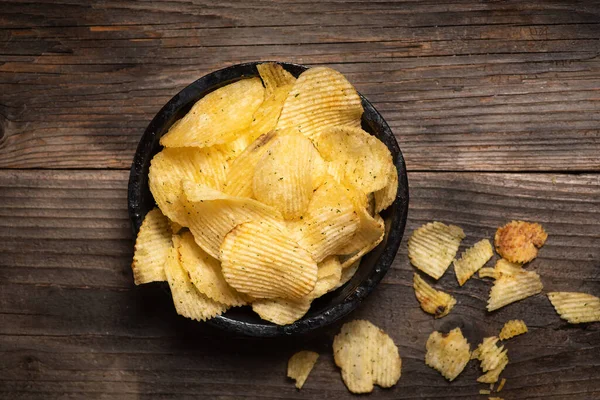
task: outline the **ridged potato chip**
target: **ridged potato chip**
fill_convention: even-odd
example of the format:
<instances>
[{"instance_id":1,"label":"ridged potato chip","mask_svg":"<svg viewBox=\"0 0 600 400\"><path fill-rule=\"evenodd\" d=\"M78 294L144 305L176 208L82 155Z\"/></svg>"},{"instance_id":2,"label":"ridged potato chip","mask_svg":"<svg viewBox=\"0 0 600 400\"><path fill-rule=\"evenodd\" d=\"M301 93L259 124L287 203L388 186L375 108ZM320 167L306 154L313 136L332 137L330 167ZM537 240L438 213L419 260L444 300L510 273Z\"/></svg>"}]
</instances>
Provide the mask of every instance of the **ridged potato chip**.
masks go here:
<instances>
[{"instance_id":1,"label":"ridged potato chip","mask_svg":"<svg viewBox=\"0 0 600 400\"><path fill-rule=\"evenodd\" d=\"M498 365L494 369L490 370L486 373L478 378L476 382L485 383L496 383L498 380L501 373L507 365L509 360L507 355L505 352L503 356L500 360Z\"/></svg>"},{"instance_id":2,"label":"ridged potato chip","mask_svg":"<svg viewBox=\"0 0 600 400\"><path fill-rule=\"evenodd\" d=\"M295 385L297 389L301 389L319 357L319 353L304 350L296 353L288 360L287 376L295 380L296 384Z\"/></svg>"},{"instance_id":3,"label":"ridged potato chip","mask_svg":"<svg viewBox=\"0 0 600 400\"><path fill-rule=\"evenodd\" d=\"M379 213L384 210L388 208L396 199L399 181L398 178L398 172L396 166L392 163L390 166L388 174L388 182L386 186L378 191L374 192L375 206L374 212Z\"/></svg>"},{"instance_id":4,"label":"ridged potato chip","mask_svg":"<svg viewBox=\"0 0 600 400\"><path fill-rule=\"evenodd\" d=\"M500 273L500 276L495 280L494 285L491 289L487 307L487 311L492 311L500 308L517 301L521 300L539 293L543 290L543 286L538 274L532 271L521 270L513 273Z\"/></svg>"},{"instance_id":5,"label":"ridged potato chip","mask_svg":"<svg viewBox=\"0 0 600 400\"><path fill-rule=\"evenodd\" d=\"M502 340L506 340L511 338L528 332L528 328L523 320L508 320L504 325L499 334L499 338Z\"/></svg>"},{"instance_id":6,"label":"ridged potato chip","mask_svg":"<svg viewBox=\"0 0 600 400\"><path fill-rule=\"evenodd\" d=\"M236 226L245 222L256 220L266 224L279 224L282 218L278 211L253 199L230 196L222 192L187 181L183 185L186 199L184 203L188 226L199 246L214 258L220 259L219 248L226 234Z\"/></svg>"},{"instance_id":7,"label":"ridged potato chip","mask_svg":"<svg viewBox=\"0 0 600 400\"><path fill-rule=\"evenodd\" d=\"M293 85L287 85L285 86L277 87L265 100L261 106L257 110L254 114L252 122L248 128L244 131L244 135L251 141L255 140L260 136L269 132L275 130L285 101ZM299 133L295 129L294 132Z\"/></svg>"},{"instance_id":8,"label":"ridged potato chip","mask_svg":"<svg viewBox=\"0 0 600 400\"><path fill-rule=\"evenodd\" d=\"M542 247L548 236L540 224L521 221L513 221L498 229L495 235L495 244L496 250L502 257L508 261L521 264L526 263L532 260L537 256L538 248Z\"/></svg>"},{"instance_id":9,"label":"ridged potato chip","mask_svg":"<svg viewBox=\"0 0 600 400\"><path fill-rule=\"evenodd\" d=\"M285 325L290 324L300 319L307 313L310 308L312 300L306 297L296 300L277 298L266 298L258 299L252 302L252 310L264 320L269 321L278 325Z\"/></svg>"},{"instance_id":10,"label":"ridged potato chip","mask_svg":"<svg viewBox=\"0 0 600 400\"><path fill-rule=\"evenodd\" d=\"M368 393L372 391L375 384L385 388L395 385L401 376L401 359L396 346L391 338L384 332L368 321L362 320L354 320L343 325L340 333L335 336L333 344L334 358L336 365L341 368L342 379L351 393Z\"/></svg>"},{"instance_id":11,"label":"ridged potato chip","mask_svg":"<svg viewBox=\"0 0 600 400\"><path fill-rule=\"evenodd\" d=\"M249 295L255 298L271 298L300 299L310 293L314 288L317 280L318 268L316 263L311 257L309 253L300 246L289 236L287 232L272 225L255 221L241 224L237 226L226 235L220 249L223 274L227 282L238 291Z\"/></svg>"},{"instance_id":12,"label":"ridged potato chip","mask_svg":"<svg viewBox=\"0 0 600 400\"><path fill-rule=\"evenodd\" d=\"M445 334L435 331L430 334L426 346L426 364L441 373L444 377L450 381L454 380L464 369L470 359L470 345L464 337L460 328L456 328Z\"/></svg>"},{"instance_id":13,"label":"ridged potato chip","mask_svg":"<svg viewBox=\"0 0 600 400\"><path fill-rule=\"evenodd\" d=\"M265 87L266 94L268 96L274 92L279 87L289 85L293 85L297 79L293 75L284 69L280 64L274 63L263 63L257 65L257 69Z\"/></svg>"},{"instance_id":14,"label":"ridged potato chip","mask_svg":"<svg viewBox=\"0 0 600 400\"><path fill-rule=\"evenodd\" d=\"M503 346L498 347L497 345L499 338L494 336L485 338L475 351L471 354L471 359L478 359L481 363L481 367L484 373L485 372L495 369L499 366L507 353Z\"/></svg>"},{"instance_id":15,"label":"ridged potato chip","mask_svg":"<svg viewBox=\"0 0 600 400\"><path fill-rule=\"evenodd\" d=\"M179 246L178 248L181 265L198 291L215 301L230 306L240 306L247 303L247 299L227 284L221 270L220 262L201 249L196 243L193 236L190 232L186 232L180 235Z\"/></svg>"},{"instance_id":16,"label":"ridged potato chip","mask_svg":"<svg viewBox=\"0 0 600 400\"><path fill-rule=\"evenodd\" d=\"M198 291L190 280L186 272L180 265L178 252L176 247L170 247L165 270L166 277L170 287L174 305L178 314L188 318L200 321L206 320L221 314L226 311L228 307L209 298Z\"/></svg>"},{"instance_id":17,"label":"ridged potato chip","mask_svg":"<svg viewBox=\"0 0 600 400\"><path fill-rule=\"evenodd\" d=\"M280 211L285 219L293 219L301 216L307 210L313 191L312 164L318 154L311 141L300 135L284 135L275 139L256 166L253 178L253 190L254 196L258 201L276 208Z\"/></svg>"},{"instance_id":18,"label":"ridged potato chip","mask_svg":"<svg viewBox=\"0 0 600 400\"><path fill-rule=\"evenodd\" d=\"M172 234L169 221L158 208L153 208L145 217L139 230L136 240L134 251L133 262L131 266L133 271L134 281L136 285L157 281L166 281L164 269L172 243L171 238Z\"/></svg>"},{"instance_id":19,"label":"ridged potato chip","mask_svg":"<svg viewBox=\"0 0 600 400\"><path fill-rule=\"evenodd\" d=\"M491 259L494 253L492 246L489 240L483 239L464 252L462 254L460 259L454 261L455 273L460 286L464 285L465 282Z\"/></svg>"},{"instance_id":20,"label":"ridged potato chip","mask_svg":"<svg viewBox=\"0 0 600 400\"><path fill-rule=\"evenodd\" d=\"M496 263L494 268L495 272L495 277L496 279L504 275L512 275L517 274L523 271L523 267L519 264L510 262L504 259L499 259Z\"/></svg>"},{"instance_id":21,"label":"ridged potato chip","mask_svg":"<svg viewBox=\"0 0 600 400\"><path fill-rule=\"evenodd\" d=\"M463 231L460 227L452 225L448 225L438 222L432 222L424 225L414 231L408 242L408 256L412 264L419 269L435 279L439 279L444 273L454 258L457 252L461 242L465 235Z\"/></svg>"},{"instance_id":22,"label":"ridged potato chip","mask_svg":"<svg viewBox=\"0 0 600 400\"><path fill-rule=\"evenodd\" d=\"M334 290L346 284L354 275L357 271L360 266L361 258L358 258L358 259L346 267L345 268L343 263L342 266L342 271L339 283L332 289Z\"/></svg>"},{"instance_id":23,"label":"ridged potato chip","mask_svg":"<svg viewBox=\"0 0 600 400\"><path fill-rule=\"evenodd\" d=\"M426 312L435 316L435 318L440 318L445 316L449 313L456 303L456 299L452 296L444 292L435 289L426 282L416 273L414 273L413 286L417 299L419 302L422 309Z\"/></svg>"},{"instance_id":24,"label":"ridged potato chip","mask_svg":"<svg viewBox=\"0 0 600 400\"><path fill-rule=\"evenodd\" d=\"M183 118L176 122L160 140L160 144L166 147L206 147L231 141L251 125L253 115L262 103L265 97L265 91L259 78L250 78L238 81L218 89L201 98Z\"/></svg>"},{"instance_id":25,"label":"ridged potato chip","mask_svg":"<svg viewBox=\"0 0 600 400\"><path fill-rule=\"evenodd\" d=\"M341 280L342 274L342 266L337 256L330 256L318 264L317 281L313 290L308 296L309 298L314 299L319 297L333 290Z\"/></svg>"},{"instance_id":26,"label":"ridged potato chip","mask_svg":"<svg viewBox=\"0 0 600 400\"><path fill-rule=\"evenodd\" d=\"M491 278L495 279L496 277L496 272L495 268L491 267L484 267L479 270L479 277L482 278Z\"/></svg>"},{"instance_id":27,"label":"ridged potato chip","mask_svg":"<svg viewBox=\"0 0 600 400\"><path fill-rule=\"evenodd\" d=\"M577 292L549 292L548 297L556 311L561 318L573 324L600 321L600 298L589 294Z\"/></svg>"},{"instance_id":28,"label":"ridged potato chip","mask_svg":"<svg viewBox=\"0 0 600 400\"><path fill-rule=\"evenodd\" d=\"M296 81L285 102L276 129L299 129L303 134L311 139L319 133L332 126L345 126L360 127L363 110L361 100L354 88L340 72L324 67L317 67L309 69L301 74Z\"/></svg>"}]
</instances>

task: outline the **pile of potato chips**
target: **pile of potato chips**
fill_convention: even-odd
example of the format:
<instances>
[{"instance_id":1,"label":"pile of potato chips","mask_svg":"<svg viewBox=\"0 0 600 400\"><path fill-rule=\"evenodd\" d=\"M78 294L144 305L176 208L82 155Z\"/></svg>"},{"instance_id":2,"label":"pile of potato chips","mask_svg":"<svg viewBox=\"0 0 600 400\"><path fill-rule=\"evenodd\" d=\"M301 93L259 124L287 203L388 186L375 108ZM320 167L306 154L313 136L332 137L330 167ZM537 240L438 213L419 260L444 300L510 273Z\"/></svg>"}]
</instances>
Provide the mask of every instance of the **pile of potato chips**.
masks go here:
<instances>
[{"instance_id":1,"label":"pile of potato chips","mask_svg":"<svg viewBox=\"0 0 600 400\"><path fill-rule=\"evenodd\" d=\"M216 316L235 306L250 305L261 318L282 325L296 321L308 311L312 301L348 281L356 270L361 258L383 240L385 225L379 214L395 200L398 183L397 171L388 148L378 139L361 129L362 106L360 97L343 75L332 69L320 67L307 70L296 79L278 64L266 63L257 66L260 77L243 79L213 91L198 101L185 116L173 124L159 142L165 147L152 159L149 174L149 186L158 208L148 213L139 231L132 267L136 284L158 281L168 281L177 313L192 319L203 320Z\"/></svg>"}]
</instances>

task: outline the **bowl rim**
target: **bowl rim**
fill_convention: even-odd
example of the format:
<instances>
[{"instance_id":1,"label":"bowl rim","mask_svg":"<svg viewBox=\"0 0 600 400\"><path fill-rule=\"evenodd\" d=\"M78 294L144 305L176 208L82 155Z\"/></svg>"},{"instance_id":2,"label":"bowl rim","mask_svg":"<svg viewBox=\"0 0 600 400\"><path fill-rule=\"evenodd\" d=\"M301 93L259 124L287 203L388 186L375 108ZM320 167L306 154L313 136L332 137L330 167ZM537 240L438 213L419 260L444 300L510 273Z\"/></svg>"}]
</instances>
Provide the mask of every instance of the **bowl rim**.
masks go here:
<instances>
[{"instance_id":1,"label":"bowl rim","mask_svg":"<svg viewBox=\"0 0 600 400\"><path fill-rule=\"evenodd\" d=\"M392 154L398 173L398 189L395 201L387 210L394 210L385 245L381 253L364 280L359 283L354 290L340 302L315 315L304 317L292 324L281 326L266 321L262 323L246 322L220 315L204 321L211 325L236 334L258 337L272 337L296 335L322 328L335 322L349 314L370 294L388 271L398 251L404 232L408 215L409 192L406 165L398 143L391 129L378 111L362 94L358 93L361 99L364 110L363 119L368 116L373 124L379 125L387 139L385 143ZM143 172L144 164L151 161L146 154L151 152L155 137L162 127L177 110L186 105L194 98L199 86L204 88L205 94L233 81L258 75L245 75L236 71L250 69L256 69L256 65L269 62L280 64L288 70L304 71L311 67L305 65L278 61L254 61L229 66L209 73L189 84L169 100L154 117L140 138L131 166L128 187L128 210L135 239L144 216L140 211L142 194L139 179ZM217 78L222 75L235 76L228 81ZM210 86L206 86L216 78L217 82Z\"/></svg>"}]
</instances>

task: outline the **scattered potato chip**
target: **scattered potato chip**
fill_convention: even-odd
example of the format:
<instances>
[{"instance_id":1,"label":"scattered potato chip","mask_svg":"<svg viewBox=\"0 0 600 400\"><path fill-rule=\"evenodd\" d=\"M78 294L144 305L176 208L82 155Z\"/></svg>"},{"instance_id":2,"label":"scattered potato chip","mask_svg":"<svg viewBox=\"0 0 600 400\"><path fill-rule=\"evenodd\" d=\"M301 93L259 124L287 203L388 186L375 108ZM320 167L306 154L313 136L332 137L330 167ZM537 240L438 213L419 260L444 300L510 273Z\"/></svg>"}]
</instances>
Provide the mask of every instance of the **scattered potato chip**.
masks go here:
<instances>
[{"instance_id":1,"label":"scattered potato chip","mask_svg":"<svg viewBox=\"0 0 600 400\"><path fill-rule=\"evenodd\" d=\"M396 346L391 338L384 332L368 321L362 320L354 320L343 325L340 333L335 336L333 344L334 358L336 365L341 368L342 379L351 393L368 393L372 391L374 383L386 389L396 384L401 375L401 359Z\"/></svg>"},{"instance_id":2,"label":"scattered potato chip","mask_svg":"<svg viewBox=\"0 0 600 400\"><path fill-rule=\"evenodd\" d=\"M517 274L524 270L522 266L516 263L512 263L504 259L500 259L496 262L495 269L495 278L497 279L503 275L512 275Z\"/></svg>"},{"instance_id":3,"label":"scattered potato chip","mask_svg":"<svg viewBox=\"0 0 600 400\"><path fill-rule=\"evenodd\" d=\"M225 143L234 139L251 124L253 115L262 103L265 96L265 91L259 78L243 79L218 89L208 94L195 103L191 110L175 124L168 131L160 140L160 144L166 147L208 147L216 144Z\"/></svg>"},{"instance_id":4,"label":"scattered potato chip","mask_svg":"<svg viewBox=\"0 0 600 400\"><path fill-rule=\"evenodd\" d=\"M227 284L221 270L220 262L201 249L196 243L193 236L190 232L186 232L180 235L179 246L180 262L182 267L188 274L191 281L199 292L205 295L213 300L228 306L240 306L247 303L246 299Z\"/></svg>"},{"instance_id":5,"label":"scattered potato chip","mask_svg":"<svg viewBox=\"0 0 600 400\"><path fill-rule=\"evenodd\" d=\"M398 177L398 172L396 166L392 163L390 166L388 174L388 182L386 186L378 191L374 192L375 206L374 213L379 213L384 210L388 208L396 199L399 182Z\"/></svg>"},{"instance_id":6,"label":"scattered potato chip","mask_svg":"<svg viewBox=\"0 0 600 400\"><path fill-rule=\"evenodd\" d=\"M484 383L493 383L497 382L501 373L505 368L509 360L507 354L504 354L497 367L489 371L477 379L477 382Z\"/></svg>"},{"instance_id":7,"label":"scattered potato chip","mask_svg":"<svg viewBox=\"0 0 600 400\"><path fill-rule=\"evenodd\" d=\"M435 316L435 318L440 318L445 316L449 313L456 303L456 299L452 296L442 291L436 290L432 287L419 276L418 273L414 273L413 286L417 299L419 302L422 309L426 312Z\"/></svg>"},{"instance_id":8,"label":"scattered potato chip","mask_svg":"<svg viewBox=\"0 0 600 400\"><path fill-rule=\"evenodd\" d=\"M497 389L497 392L500 392L503 388L504 387L506 382L506 378L502 378L502 379Z\"/></svg>"},{"instance_id":9,"label":"scattered potato chip","mask_svg":"<svg viewBox=\"0 0 600 400\"><path fill-rule=\"evenodd\" d=\"M360 97L354 88L340 72L324 67L316 67L303 72L296 81L285 102L276 129L297 129L311 139L321 132L332 126L345 126L360 127L363 110Z\"/></svg>"},{"instance_id":10,"label":"scattered potato chip","mask_svg":"<svg viewBox=\"0 0 600 400\"><path fill-rule=\"evenodd\" d=\"M300 299L310 293L315 287L318 271L317 265L308 252L301 247L284 231L275 226L258 222L247 222L237 226L226 235L220 248L223 274L227 282L234 288L255 298L269 298Z\"/></svg>"},{"instance_id":11,"label":"scattered potato chip","mask_svg":"<svg viewBox=\"0 0 600 400\"><path fill-rule=\"evenodd\" d=\"M462 286L467 280L490 260L493 255L493 249L489 240L483 239L464 252L462 254L460 259L454 261L455 272L459 285Z\"/></svg>"},{"instance_id":12,"label":"scattered potato chip","mask_svg":"<svg viewBox=\"0 0 600 400\"><path fill-rule=\"evenodd\" d=\"M471 354L471 359L478 359L481 363L481 367L484 373L485 372L495 369L499 365L506 355L507 351L503 346L498 347L497 345L499 338L494 336L485 338L475 351Z\"/></svg>"},{"instance_id":13,"label":"scattered potato chip","mask_svg":"<svg viewBox=\"0 0 600 400\"><path fill-rule=\"evenodd\" d=\"M264 320L269 321L278 325L285 325L290 324L300 319L307 313L310 308L312 299L306 297L296 300L277 298L266 298L258 299L252 302L252 310L256 313Z\"/></svg>"},{"instance_id":14,"label":"scattered potato chip","mask_svg":"<svg viewBox=\"0 0 600 400\"><path fill-rule=\"evenodd\" d=\"M470 359L470 348L469 344L462 334L461 328L456 328L445 334L435 331L430 334L426 346L427 351L426 356L426 364L431 367L440 372L444 377L450 381L454 380L463 370Z\"/></svg>"},{"instance_id":15,"label":"scattered potato chip","mask_svg":"<svg viewBox=\"0 0 600 400\"><path fill-rule=\"evenodd\" d=\"M549 292L548 297L556 311L561 318L573 324L600 321L600 298L589 294L577 292Z\"/></svg>"},{"instance_id":16,"label":"scattered potato chip","mask_svg":"<svg viewBox=\"0 0 600 400\"><path fill-rule=\"evenodd\" d=\"M503 398L497 397L489 397L488 400L504 400Z\"/></svg>"},{"instance_id":17,"label":"scattered potato chip","mask_svg":"<svg viewBox=\"0 0 600 400\"><path fill-rule=\"evenodd\" d=\"M439 222L432 222L422 226L414 231L408 242L408 257L413 265L433 278L438 279L442 276L454 258L457 252L461 242L465 235L462 229L458 226L450 225L449 226Z\"/></svg>"},{"instance_id":18,"label":"scattered potato chip","mask_svg":"<svg viewBox=\"0 0 600 400\"><path fill-rule=\"evenodd\" d=\"M504 258L508 261L522 264L531 261L537 256L538 248L543 246L548 236L540 224L521 221L513 221L498 229L495 235L495 243L496 251Z\"/></svg>"},{"instance_id":19,"label":"scattered potato chip","mask_svg":"<svg viewBox=\"0 0 600 400\"><path fill-rule=\"evenodd\" d=\"M479 277L482 278L491 278L495 279L496 277L496 272L495 268L489 267L484 267L479 270Z\"/></svg>"},{"instance_id":20,"label":"scattered potato chip","mask_svg":"<svg viewBox=\"0 0 600 400\"><path fill-rule=\"evenodd\" d=\"M491 392L491 391L486 389L481 389L480 391L479 389L479 394L487 395L492 393Z\"/></svg>"},{"instance_id":21,"label":"scattered potato chip","mask_svg":"<svg viewBox=\"0 0 600 400\"><path fill-rule=\"evenodd\" d=\"M187 274L180 264L177 248L171 246L165 269L166 277L170 287L175 308L178 314L191 319L202 321L221 314L226 311L228 307L209 298L198 291L189 279Z\"/></svg>"},{"instance_id":22,"label":"scattered potato chip","mask_svg":"<svg viewBox=\"0 0 600 400\"><path fill-rule=\"evenodd\" d=\"M334 287L334 290L346 284L354 276L360 265L361 259L362 258L358 258L358 259L346 267L345 268L343 263L342 266L342 271L339 283Z\"/></svg>"},{"instance_id":23,"label":"scattered potato chip","mask_svg":"<svg viewBox=\"0 0 600 400\"><path fill-rule=\"evenodd\" d=\"M157 207L147 213L140 227L136 240L132 266L134 281L136 285L157 281L167 281L164 270L170 248L172 244L171 237L172 235L168 219L164 216Z\"/></svg>"},{"instance_id":24,"label":"scattered potato chip","mask_svg":"<svg viewBox=\"0 0 600 400\"><path fill-rule=\"evenodd\" d=\"M494 285L491 289L487 307L487 311L492 311L500 308L517 301L521 300L539 293L543 290L543 286L538 274L532 271L521 270L513 273L500 273L500 276L495 280Z\"/></svg>"},{"instance_id":25,"label":"scattered potato chip","mask_svg":"<svg viewBox=\"0 0 600 400\"><path fill-rule=\"evenodd\" d=\"M257 65L257 69L265 87L265 91L267 96L271 95L278 87L289 85L293 85L297 79L293 75L284 69L280 64L274 63L263 63Z\"/></svg>"},{"instance_id":26,"label":"scattered potato chip","mask_svg":"<svg viewBox=\"0 0 600 400\"><path fill-rule=\"evenodd\" d=\"M499 338L502 340L506 340L511 338L528 332L528 328L523 320L508 320L504 325L499 334Z\"/></svg>"},{"instance_id":27,"label":"scattered potato chip","mask_svg":"<svg viewBox=\"0 0 600 400\"><path fill-rule=\"evenodd\" d=\"M319 357L318 353L311 351L301 351L294 354L288 361L287 376L295 380L297 389L301 389Z\"/></svg>"}]
</instances>

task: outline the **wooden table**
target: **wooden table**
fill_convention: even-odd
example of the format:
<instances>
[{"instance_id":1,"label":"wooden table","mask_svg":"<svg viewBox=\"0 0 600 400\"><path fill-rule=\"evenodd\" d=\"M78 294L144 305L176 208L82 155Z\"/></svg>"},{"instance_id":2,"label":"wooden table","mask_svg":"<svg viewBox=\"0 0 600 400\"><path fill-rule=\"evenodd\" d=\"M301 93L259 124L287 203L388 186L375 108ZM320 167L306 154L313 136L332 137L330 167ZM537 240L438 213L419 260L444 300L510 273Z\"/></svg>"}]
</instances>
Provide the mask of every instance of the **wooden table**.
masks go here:
<instances>
[{"instance_id":1,"label":"wooden table","mask_svg":"<svg viewBox=\"0 0 600 400\"><path fill-rule=\"evenodd\" d=\"M393 266L375 292L348 319L367 318L388 332L398 345L403 361L402 378L394 389L373 391L372 399L481 399L478 367L472 362L452 384L424 364L425 342L430 332L461 326L474 346L483 337L496 334L506 320L523 317L531 332L508 342L510 362L503 375L509 380L500 396L506 399L600 399L600 324L569 325L557 316L545 295L538 295L489 314L485 310L490 283L475 277L460 289L451 271L438 284L459 299L451 315L437 321L420 311L411 286L413 268L407 260L405 239L417 226L434 219L462 226L467 234L465 246L492 235L497 227L515 218L541 222L551 236L530 268L541 274L545 291L572 290L600 295L600 5L591 1L381 1L167 1L46 1L36 2L2 1L0 12L0 399L143 399L147 398L266 399L350 399L331 356L331 342L341 323L317 334L283 340L261 340L229 337L205 325L176 317L172 305L133 285L131 270L132 236L126 205L128 169L139 137L159 107L188 83L215 69L245 61L274 59L337 68L376 105L393 128L408 163L411 201L407 233ZM300 348L320 351L321 358L300 393L285 376L287 358Z\"/></svg>"}]
</instances>

